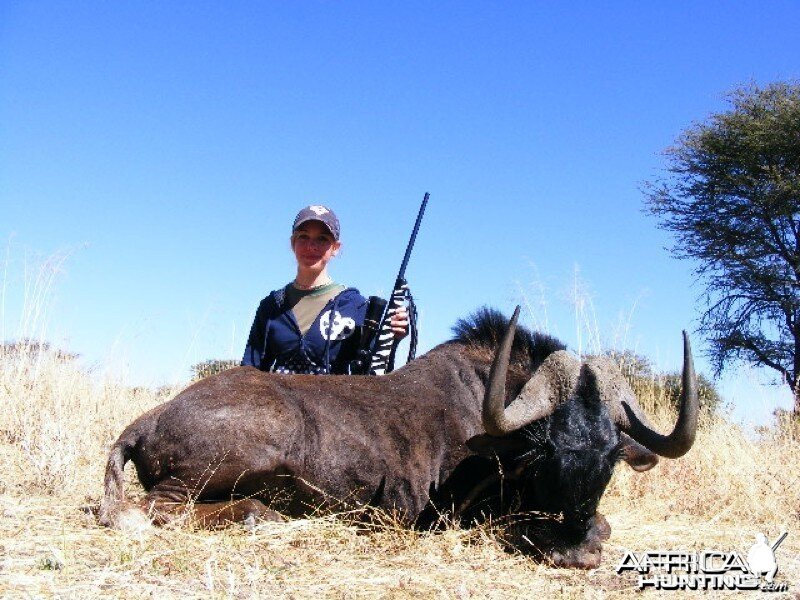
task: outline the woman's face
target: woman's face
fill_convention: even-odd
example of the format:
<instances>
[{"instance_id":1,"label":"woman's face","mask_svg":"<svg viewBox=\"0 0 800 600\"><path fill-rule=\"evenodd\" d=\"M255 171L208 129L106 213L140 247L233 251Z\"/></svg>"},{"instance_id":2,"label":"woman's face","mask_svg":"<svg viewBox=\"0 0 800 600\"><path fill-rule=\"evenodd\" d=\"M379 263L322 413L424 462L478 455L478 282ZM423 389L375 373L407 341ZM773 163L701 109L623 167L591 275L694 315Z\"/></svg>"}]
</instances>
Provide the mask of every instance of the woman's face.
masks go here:
<instances>
[{"instance_id":1,"label":"woman's face","mask_svg":"<svg viewBox=\"0 0 800 600\"><path fill-rule=\"evenodd\" d=\"M299 268L315 271L322 271L327 265L330 260L339 250L340 242L336 241L326 226L320 221L311 220L304 223L294 232L291 238L291 246L295 254Z\"/></svg>"}]
</instances>

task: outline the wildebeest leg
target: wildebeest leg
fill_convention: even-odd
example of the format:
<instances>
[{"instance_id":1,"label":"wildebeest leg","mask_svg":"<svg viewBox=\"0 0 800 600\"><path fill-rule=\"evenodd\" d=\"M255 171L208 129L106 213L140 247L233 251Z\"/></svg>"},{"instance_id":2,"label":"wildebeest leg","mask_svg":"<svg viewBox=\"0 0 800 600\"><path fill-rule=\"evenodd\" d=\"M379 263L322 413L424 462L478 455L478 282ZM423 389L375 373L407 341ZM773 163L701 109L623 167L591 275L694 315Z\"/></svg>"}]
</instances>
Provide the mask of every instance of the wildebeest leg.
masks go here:
<instances>
[{"instance_id":1,"label":"wildebeest leg","mask_svg":"<svg viewBox=\"0 0 800 600\"><path fill-rule=\"evenodd\" d=\"M173 482L163 482L153 487L143 502L143 507L155 524L162 525L180 520L186 520L207 528L221 527L237 522L254 525L257 520L279 521L283 519L278 513L268 508L259 500L251 498L234 499L230 501L206 502L193 501L186 486Z\"/></svg>"},{"instance_id":2,"label":"wildebeest leg","mask_svg":"<svg viewBox=\"0 0 800 600\"><path fill-rule=\"evenodd\" d=\"M226 502L195 503L192 508L192 520L205 528L213 528L225 526L234 523L243 523L248 526L253 526L258 520L267 521L281 521L285 520L276 512L268 508L259 500L248 498Z\"/></svg>"},{"instance_id":3,"label":"wildebeest leg","mask_svg":"<svg viewBox=\"0 0 800 600\"><path fill-rule=\"evenodd\" d=\"M495 494L488 493L486 488L499 481L497 461L483 456L473 455L461 462L456 468L438 487L431 484L428 503L416 520L415 527L419 529L443 528L455 520L467 527L474 521L483 521L487 515L492 514L492 508L483 496L493 499Z\"/></svg>"},{"instance_id":4,"label":"wildebeest leg","mask_svg":"<svg viewBox=\"0 0 800 600\"><path fill-rule=\"evenodd\" d=\"M141 507L145 510L152 522L157 525L164 525L182 518L187 518L189 513L190 497L188 489L178 481L168 480L157 484L152 488L141 503Z\"/></svg>"}]
</instances>

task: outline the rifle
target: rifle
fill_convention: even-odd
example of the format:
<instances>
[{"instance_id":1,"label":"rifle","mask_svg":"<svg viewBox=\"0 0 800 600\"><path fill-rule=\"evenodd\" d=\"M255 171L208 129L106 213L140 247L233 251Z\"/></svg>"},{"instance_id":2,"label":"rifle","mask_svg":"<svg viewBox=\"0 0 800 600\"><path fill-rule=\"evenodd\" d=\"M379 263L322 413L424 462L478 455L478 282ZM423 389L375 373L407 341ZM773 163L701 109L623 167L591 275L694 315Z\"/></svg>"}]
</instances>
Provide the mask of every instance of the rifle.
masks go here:
<instances>
[{"instance_id":1,"label":"rifle","mask_svg":"<svg viewBox=\"0 0 800 600\"><path fill-rule=\"evenodd\" d=\"M393 371L396 351L399 341L394 338L390 323L390 318L395 309L401 306L407 299L409 303L409 324L411 336L408 361L415 357L417 341L416 316L416 307L407 286L405 272L430 194L426 192L419 210L413 230L398 274L394 284L388 308L386 301L374 296L370 297L367 314L362 332L362 349L357 370L365 374L381 375Z\"/></svg>"}]
</instances>

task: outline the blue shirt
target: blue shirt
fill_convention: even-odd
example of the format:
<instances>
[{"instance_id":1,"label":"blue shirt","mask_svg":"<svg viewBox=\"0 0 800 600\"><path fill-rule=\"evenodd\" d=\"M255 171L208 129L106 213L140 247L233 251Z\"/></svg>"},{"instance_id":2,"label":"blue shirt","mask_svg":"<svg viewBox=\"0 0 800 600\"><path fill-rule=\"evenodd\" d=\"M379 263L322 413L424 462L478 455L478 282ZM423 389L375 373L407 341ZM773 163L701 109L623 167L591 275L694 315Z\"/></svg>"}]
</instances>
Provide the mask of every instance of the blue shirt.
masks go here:
<instances>
[{"instance_id":1,"label":"blue shirt","mask_svg":"<svg viewBox=\"0 0 800 600\"><path fill-rule=\"evenodd\" d=\"M367 301L355 288L347 288L329 301L318 315L307 332L302 334L290 306L285 302L285 287L272 292L260 302L253 322L241 365L279 373L338 374L347 373L348 363L356 358L359 342L357 333L364 320Z\"/></svg>"}]
</instances>

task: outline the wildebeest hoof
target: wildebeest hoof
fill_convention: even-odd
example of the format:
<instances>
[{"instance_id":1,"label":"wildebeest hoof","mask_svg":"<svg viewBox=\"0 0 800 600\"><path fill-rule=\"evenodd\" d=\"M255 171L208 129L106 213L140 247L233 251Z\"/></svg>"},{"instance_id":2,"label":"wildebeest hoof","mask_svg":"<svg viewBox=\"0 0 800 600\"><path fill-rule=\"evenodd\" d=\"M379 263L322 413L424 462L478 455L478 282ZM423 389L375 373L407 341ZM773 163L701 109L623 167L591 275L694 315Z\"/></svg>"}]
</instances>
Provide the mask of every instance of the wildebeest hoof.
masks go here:
<instances>
[{"instance_id":1,"label":"wildebeest hoof","mask_svg":"<svg viewBox=\"0 0 800 600\"><path fill-rule=\"evenodd\" d=\"M258 523L269 522L283 522L285 519L280 514L273 510L269 509L262 509L260 510L254 510L247 513L242 521L242 523L246 530L251 532L254 531Z\"/></svg>"},{"instance_id":2,"label":"wildebeest hoof","mask_svg":"<svg viewBox=\"0 0 800 600\"><path fill-rule=\"evenodd\" d=\"M146 512L139 505L128 502L120 502L111 510L104 510L102 504L97 511L97 519L100 525L107 527L124 531L142 531L149 528L152 524L151 520Z\"/></svg>"},{"instance_id":3,"label":"wildebeest hoof","mask_svg":"<svg viewBox=\"0 0 800 600\"><path fill-rule=\"evenodd\" d=\"M250 532L254 531L256 526L256 517L254 513L250 513L244 518L243 524L246 530Z\"/></svg>"}]
</instances>

